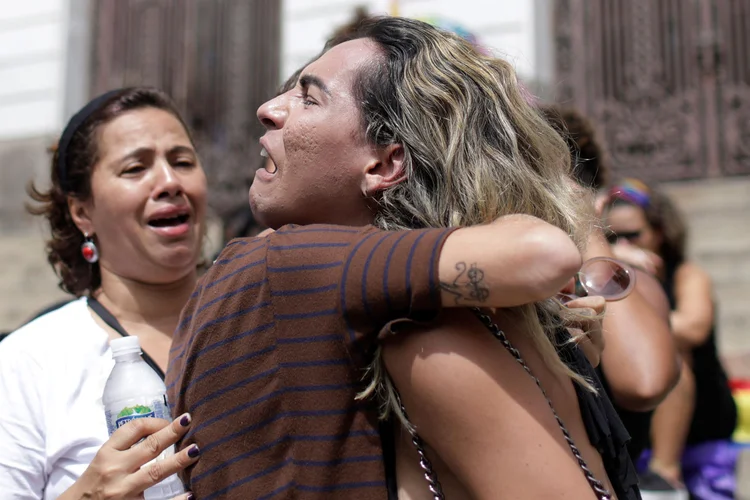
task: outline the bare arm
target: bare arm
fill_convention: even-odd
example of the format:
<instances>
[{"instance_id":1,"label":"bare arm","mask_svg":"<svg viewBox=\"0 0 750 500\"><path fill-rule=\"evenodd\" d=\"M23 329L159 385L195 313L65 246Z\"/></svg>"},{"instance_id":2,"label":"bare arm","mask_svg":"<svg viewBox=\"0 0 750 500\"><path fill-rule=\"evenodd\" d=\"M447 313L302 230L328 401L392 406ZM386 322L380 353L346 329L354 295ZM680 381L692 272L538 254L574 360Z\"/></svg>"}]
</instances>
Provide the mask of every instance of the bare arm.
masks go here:
<instances>
[{"instance_id":1,"label":"bare arm","mask_svg":"<svg viewBox=\"0 0 750 500\"><path fill-rule=\"evenodd\" d=\"M499 218L491 224L459 229L447 238L439 258L439 275L442 291L442 303L444 307L459 307L476 306L501 308L517 306L542 300L555 295L581 266L581 256L573 241L560 229L531 216L513 215Z\"/></svg>"},{"instance_id":2,"label":"bare arm","mask_svg":"<svg viewBox=\"0 0 750 500\"><path fill-rule=\"evenodd\" d=\"M656 407L676 384L679 378L679 359L669 325L669 304L660 284L656 279L644 272L637 271L636 287L628 297L620 301L608 303L603 325L606 349L602 352L601 367L612 391L613 398L621 408L633 411L647 411ZM585 257L590 258L599 256L614 257L601 231L597 230L591 237Z\"/></svg>"},{"instance_id":3,"label":"bare arm","mask_svg":"<svg viewBox=\"0 0 750 500\"><path fill-rule=\"evenodd\" d=\"M688 262L681 265L678 269L675 276L675 286L676 308L671 314L672 327L677 340L678 344L687 349L693 348L704 343L708 337L714 320L714 312L712 296L712 285L709 275L696 265Z\"/></svg>"}]
</instances>

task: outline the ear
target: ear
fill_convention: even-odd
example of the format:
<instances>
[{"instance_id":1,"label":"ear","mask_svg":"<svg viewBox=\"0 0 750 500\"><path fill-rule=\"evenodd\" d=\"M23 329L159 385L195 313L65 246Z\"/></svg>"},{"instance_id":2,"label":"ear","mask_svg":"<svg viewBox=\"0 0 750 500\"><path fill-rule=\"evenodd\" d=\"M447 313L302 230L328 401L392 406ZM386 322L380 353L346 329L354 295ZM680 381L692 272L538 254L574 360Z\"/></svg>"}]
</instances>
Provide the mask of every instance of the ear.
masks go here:
<instances>
[{"instance_id":1,"label":"ear","mask_svg":"<svg viewBox=\"0 0 750 500\"><path fill-rule=\"evenodd\" d=\"M95 232L91 218L91 214L92 206L90 201L82 201L74 197L70 196L68 198L68 207L71 217L75 224L82 233L92 236Z\"/></svg>"},{"instance_id":2,"label":"ear","mask_svg":"<svg viewBox=\"0 0 750 500\"><path fill-rule=\"evenodd\" d=\"M365 174L362 183L362 192L367 197L371 197L380 192L405 180L406 176L404 160L405 155L403 146L400 144L391 144L380 149L373 162L366 167Z\"/></svg>"}]
</instances>

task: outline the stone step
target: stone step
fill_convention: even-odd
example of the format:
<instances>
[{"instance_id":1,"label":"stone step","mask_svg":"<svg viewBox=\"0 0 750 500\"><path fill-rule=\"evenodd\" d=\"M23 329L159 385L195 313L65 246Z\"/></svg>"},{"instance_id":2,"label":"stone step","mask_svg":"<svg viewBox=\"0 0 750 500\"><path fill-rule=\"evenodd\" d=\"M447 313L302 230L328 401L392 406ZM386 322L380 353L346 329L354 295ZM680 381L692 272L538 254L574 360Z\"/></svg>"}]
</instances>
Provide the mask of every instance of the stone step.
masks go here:
<instances>
[{"instance_id":1,"label":"stone step","mask_svg":"<svg viewBox=\"0 0 750 500\"><path fill-rule=\"evenodd\" d=\"M750 210L750 177L744 176L712 180L705 180L671 183L663 185L663 189L686 215L705 213L712 213L724 211L734 211L747 214Z\"/></svg>"}]
</instances>

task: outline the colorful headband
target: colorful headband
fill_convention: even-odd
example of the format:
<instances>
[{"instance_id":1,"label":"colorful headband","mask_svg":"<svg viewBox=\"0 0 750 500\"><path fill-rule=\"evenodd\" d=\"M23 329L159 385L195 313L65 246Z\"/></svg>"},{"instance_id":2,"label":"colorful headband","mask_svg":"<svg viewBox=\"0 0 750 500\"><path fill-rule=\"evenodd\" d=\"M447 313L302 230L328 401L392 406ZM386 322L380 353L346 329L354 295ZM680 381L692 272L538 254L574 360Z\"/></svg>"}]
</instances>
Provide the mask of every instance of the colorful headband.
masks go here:
<instances>
[{"instance_id":1,"label":"colorful headband","mask_svg":"<svg viewBox=\"0 0 750 500\"><path fill-rule=\"evenodd\" d=\"M650 190L646 184L638 179L629 178L623 180L617 185L610 189L609 194L610 199L619 199L636 205L644 209L649 207L651 198L650 194Z\"/></svg>"},{"instance_id":2,"label":"colorful headband","mask_svg":"<svg viewBox=\"0 0 750 500\"><path fill-rule=\"evenodd\" d=\"M60 185L65 192L69 191L67 172L67 150L74 136L85 121L95 112L114 96L120 93L123 89L116 89L101 95L93 99L74 115L67 124L62 134L57 148L58 154L57 168Z\"/></svg>"}]
</instances>

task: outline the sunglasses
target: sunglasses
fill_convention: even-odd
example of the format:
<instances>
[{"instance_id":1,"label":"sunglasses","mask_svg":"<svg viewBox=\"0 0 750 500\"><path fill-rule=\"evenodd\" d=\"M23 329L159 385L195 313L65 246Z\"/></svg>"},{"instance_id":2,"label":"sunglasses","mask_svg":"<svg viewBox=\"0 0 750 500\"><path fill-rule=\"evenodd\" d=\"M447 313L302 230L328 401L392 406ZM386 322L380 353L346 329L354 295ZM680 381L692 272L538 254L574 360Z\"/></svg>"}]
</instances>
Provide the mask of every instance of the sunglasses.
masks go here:
<instances>
[{"instance_id":1,"label":"sunglasses","mask_svg":"<svg viewBox=\"0 0 750 500\"><path fill-rule=\"evenodd\" d=\"M638 230L634 231L630 231L618 232L611 231L607 232L606 237L607 241L611 244L616 244L618 240L623 239L632 242L640 238L643 230Z\"/></svg>"},{"instance_id":2,"label":"sunglasses","mask_svg":"<svg viewBox=\"0 0 750 500\"><path fill-rule=\"evenodd\" d=\"M585 261L575 277L574 293L558 293L558 299L564 304L577 298L589 296L600 296L609 301L621 300L629 295L635 284L636 275L632 267L618 260L607 257L598 257Z\"/></svg>"}]
</instances>

